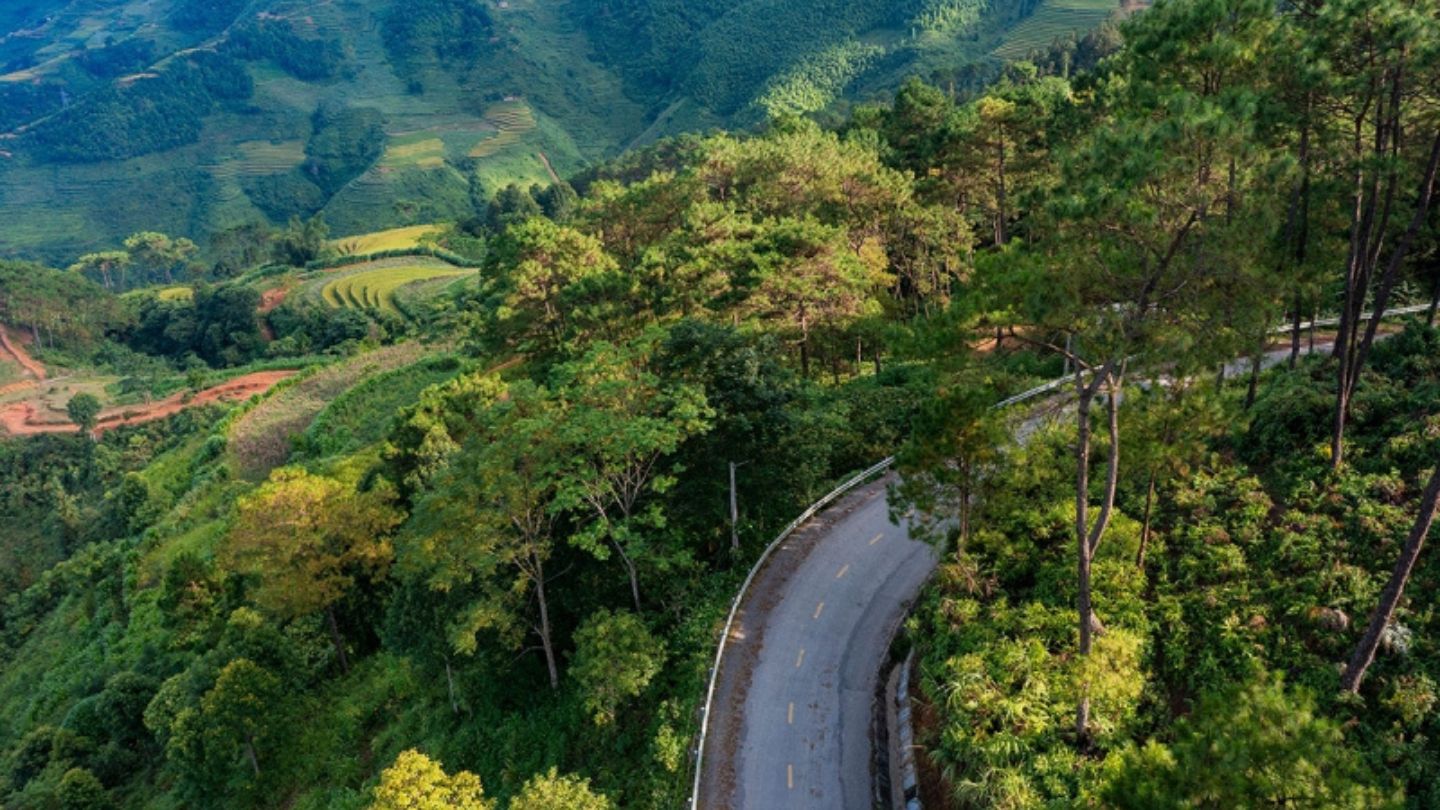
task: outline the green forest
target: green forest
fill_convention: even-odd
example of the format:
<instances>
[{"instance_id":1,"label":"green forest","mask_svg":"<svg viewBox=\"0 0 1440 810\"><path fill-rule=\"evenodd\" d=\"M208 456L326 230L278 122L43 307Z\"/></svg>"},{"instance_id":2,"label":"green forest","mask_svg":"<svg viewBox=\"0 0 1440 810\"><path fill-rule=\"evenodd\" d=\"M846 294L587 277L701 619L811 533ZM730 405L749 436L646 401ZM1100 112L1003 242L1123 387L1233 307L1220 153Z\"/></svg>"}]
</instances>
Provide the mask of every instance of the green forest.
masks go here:
<instances>
[{"instance_id":1,"label":"green forest","mask_svg":"<svg viewBox=\"0 0 1440 810\"><path fill-rule=\"evenodd\" d=\"M1428 541L1440 501L1440 6L1433 0L1158 0L1084 34L1062 29L1014 58L972 58L1055 10L1048 4L575 1L565 26L539 31L540 5L429 0L374 17L364 36L290 14L308 3L171 2L153 45L118 38L51 64L40 37L0 38L9 69L82 71L91 90L57 103L46 82L0 83L0 123L35 120L0 146L53 173L151 159L190 175L223 120L275 131L288 157L273 173L219 172L263 217L177 228L137 179L133 198L154 213L0 261L0 808L51 810L114 808L609 810L688 807L715 649L737 591L779 530L836 485L894 455L888 508L933 547L938 564L893 643L895 662L911 654L919 799L937 808L1428 808L1440 806L1440 626L1430 601L1440 570ZM573 45L599 42L570 76L591 108L568 119L546 106L573 90L503 85L464 98L503 124L479 158L449 151L461 119L397 144L393 104L473 86L511 36ZM529 174L478 174L513 149L569 143L572 155ZM370 80L379 58L398 92L362 105L304 88ZM31 0L0 11L0 31L64 23L70 5ZM293 116L264 111L280 96L306 100ZM1054 380L1043 395L1004 409L996 404Z\"/></svg>"},{"instance_id":2,"label":"green forest","mask_svg":"<svg viewBox=\"0 0 1440 810\"><path fill-rule=\"evenodd\" d=\"M757 126L775 111L840 115L852 102L884 99L910 74L969 93L995 77L1012 51L1021 58L1088 35L1121 9L1118 0L1032 0L990 4L974 0L829 0L821 5L772 0L730 4L665 0L417 0L341 3L314 0L117 0L12 0L0 14L0 213L11 225L0 232L0 255L58 263L147 229L201 240L213 232L323 213L342 235L463 218L471 205L512 183L549 182L552 169L566 176L667 136L708 129ZM367 118L367 148L349 154L344 171L315 176L313 148L345 114ZM527 120L509 116L504 105L523 104Z\"/></svg>"}]
</instances>

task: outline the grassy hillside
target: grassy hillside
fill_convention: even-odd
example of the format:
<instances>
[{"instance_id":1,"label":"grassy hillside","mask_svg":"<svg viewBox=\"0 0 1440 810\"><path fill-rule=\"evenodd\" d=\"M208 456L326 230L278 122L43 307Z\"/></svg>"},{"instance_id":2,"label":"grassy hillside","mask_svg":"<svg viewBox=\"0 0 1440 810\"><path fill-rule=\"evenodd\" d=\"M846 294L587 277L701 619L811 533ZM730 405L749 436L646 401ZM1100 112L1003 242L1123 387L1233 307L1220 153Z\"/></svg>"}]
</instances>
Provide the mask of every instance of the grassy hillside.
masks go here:
<instances>
[{"instance_id":1,"label":"grassy hillside","mask_svg":"<svg viewBox=\"0 0 1440 810\"><path fill-rule=\"evenodd\" d=\"M776 112L812 112L842 97L871 96L918 72L940 82L973 64L1022 55L1052 37L1099 24L1116 0L1043 0L1034 0L992 5L973 0L677 2L673 0L384 0L380 2L301 0L19 0L0 9L0 218L0 256L36 256L59 262L111 246L133 231L156 230L197 239L227 228L324 212L337 237L469 216L479 201L512 182L541 185L635 144L682 131L753 124Z\"/></svg>"}]
</instances>

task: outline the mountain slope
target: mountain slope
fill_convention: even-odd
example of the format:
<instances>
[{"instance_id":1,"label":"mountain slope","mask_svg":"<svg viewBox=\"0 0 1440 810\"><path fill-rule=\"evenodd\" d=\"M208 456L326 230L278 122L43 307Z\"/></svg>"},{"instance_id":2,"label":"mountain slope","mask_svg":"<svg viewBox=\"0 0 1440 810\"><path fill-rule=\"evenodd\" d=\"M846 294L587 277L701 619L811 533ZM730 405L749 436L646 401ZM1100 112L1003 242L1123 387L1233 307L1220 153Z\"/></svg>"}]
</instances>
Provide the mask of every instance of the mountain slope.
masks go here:
<instances>
[{"instance_id":1,"label":"mountain slope","mask_svg":"<svg viewBox=\"0 0 1440 810\"><path fill-rule=\"evenodd\" d=\"M864 96L887 89L911 72L937 77L986 58L1039 7L1067 0L903 0L747 0L737 3L665 0L113 0L17 0L0 8L0 214L9 225L0 234L0 255L37 255L58 260L112 244L131 232L154 229L197 237L228 227L323 212L339 235L467 215L479 201L509 182L542 183L642 141L681 131L755 124L771 113L817 111L843 96ZM1101 9L1082 24L1102 20L1112 0L1082 0Z\"/></svg>"}]
</instances>

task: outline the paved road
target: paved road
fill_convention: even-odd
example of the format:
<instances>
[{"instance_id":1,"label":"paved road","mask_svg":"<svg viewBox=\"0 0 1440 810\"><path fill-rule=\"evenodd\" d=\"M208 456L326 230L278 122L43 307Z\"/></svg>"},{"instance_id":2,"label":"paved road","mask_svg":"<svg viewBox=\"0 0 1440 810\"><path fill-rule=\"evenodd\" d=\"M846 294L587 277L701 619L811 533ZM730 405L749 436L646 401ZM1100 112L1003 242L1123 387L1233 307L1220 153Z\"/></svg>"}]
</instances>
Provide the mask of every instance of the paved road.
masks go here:
<instances>
[{"instance_id":1,"label":"paved road","mask_svg":"<svg viewBox=\"0 0 1440 810\"><path fill-rule=\"evenodd\" d=\"M906 527L890 522L885 493L892 476L852 492L795 533L779 548L755 579L735 620L718 677L697 806L706 810L784 810L810 808L829 810L870 810L873 806L871 720L879 673L896 628L938 561L930 545L910 539ZM1043 420L1064 417L1052 407L1047 414L1033 412L1013 426L1017 441L1024 441ZM1267 369L1288 359L1288 349L1267 351L1262 362ZM1248 373L1249 360L1238 360L1226 365L1228 378ZM1328 342L1315 346L1317 351L1329 350Z\"/></svg>"},{"instance_id":2,"label":"paved road","mask_svg":"<svg viewBox=\"0 0 1440 810\"><path fill-rule=\"evenodd\" d=\"M890 522L885 496L887 478L851 493L788 539L758 576L733 629L717 691L701 793L701 808L770 810L810 808L868 810L872 807L871 722L879 672L898 624L937 562L932 546L910 539L905 528Z\"/></svg>"}]
</instances>

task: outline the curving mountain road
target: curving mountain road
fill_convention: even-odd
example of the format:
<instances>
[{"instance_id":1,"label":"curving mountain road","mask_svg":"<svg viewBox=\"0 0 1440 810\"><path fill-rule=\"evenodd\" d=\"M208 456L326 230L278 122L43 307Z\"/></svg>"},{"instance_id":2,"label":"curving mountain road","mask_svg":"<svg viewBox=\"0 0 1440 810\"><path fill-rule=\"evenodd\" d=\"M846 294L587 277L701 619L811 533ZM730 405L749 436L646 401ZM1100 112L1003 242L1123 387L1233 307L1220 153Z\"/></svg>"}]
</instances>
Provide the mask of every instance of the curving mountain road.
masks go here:
<instances>
[{"instance_id":1,"label":"curving mountain road","mask_svg":"<svg viewBox=\"0 0 1440 810\"><path fill-rule=\"evenodd\" d=\"M698 802L706 810L729 808L865 808L872 808L871 723L879 673L896 628L937 562L933 547L910 538L907 529L890 521L886 497L887 477L849 493L789 537L758 573L733 624L718 679Z\"/></svg>"},{"instance_id":2,"label":"curving mountain road","mask_svg":"<svg viewBox=\"0 0 1440 810\"><path fill-rule=\"evenodd\" d=\"M712 707L694 805L699 810L775 810L797 808L868 810L877 804L873 795L871 722L880 671L897 627L937 563L935 548L909 537L908 527L891 522L885 493L893 474L848 493L790 535L760 567L736 612L713 685ZM1068 380L1059 380L1000 403L1000 408L1056 393L1063 401ZM1017 441L1023 441L1048 416L1032 414L1011 426ZM1283 363L1290 352L1277 348L1262 355L1262 368ZM1227 377L1248 372L1248 359L1225 364ZM1390 309L1386 316L1414 314L1425 306ZM1329 351L1328 340L1304 351Z\"/></svg>"}]
</instances>

